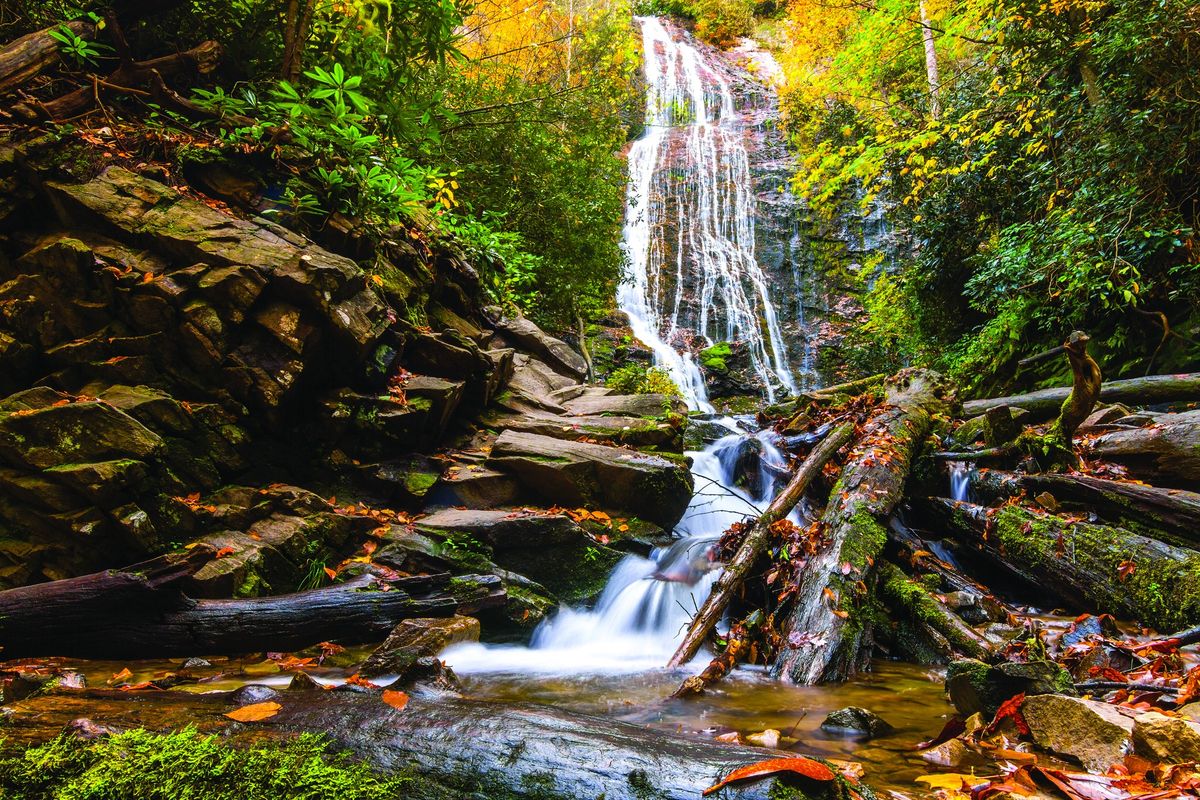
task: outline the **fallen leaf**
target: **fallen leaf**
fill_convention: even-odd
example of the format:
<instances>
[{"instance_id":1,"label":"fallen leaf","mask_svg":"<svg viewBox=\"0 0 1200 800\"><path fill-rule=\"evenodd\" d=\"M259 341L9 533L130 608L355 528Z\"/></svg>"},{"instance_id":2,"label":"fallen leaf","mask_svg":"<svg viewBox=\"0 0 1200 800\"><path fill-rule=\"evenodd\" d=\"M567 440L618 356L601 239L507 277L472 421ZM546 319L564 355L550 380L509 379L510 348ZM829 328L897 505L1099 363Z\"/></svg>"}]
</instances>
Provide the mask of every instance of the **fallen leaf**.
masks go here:
<instances>
[{"instance_id":1,"label":"fallen leaf","mask_svg":"<svg viewBox=\"0 0 1200 800\"><path fill-rule=\"evenodd\" d=\"M938 773L915 777L916 782L925 783L932 789L943 789L957 791L970 788L970 784L967 779L973 776L956 773Z\"/></svg>"},{"instance_id":2,"label":"fallen leaf","mask_svg":"<svg viewBox=\"0 0 1200 800\"><path fill-rule=\"evenodd\" d=\"M126 682L132 677L132 672L127 668L125 668L120 671L113 674L111 678L106 682L110 685L114 685L119 683Z\"/></svg>"},{"instance_id":3,"label":"fallen leaf","mask_svg":"<svg viewBox=\"0 0 1200 800\"><path fill-rule=\"evenodd\" d=\"M265 702L246 705L223 715L236 721L245 723L262 721L276 715L281 710L281 704L274 702Z\"/></svg>"},{"instance_id":4,"label":"fallen leaf","mask_svg":"<svg viewBox=\"0 0 1200 800\"><path fill-rule=\"evenodd\" d=\"M782 772L788 772L817 781L827 782L835 780L836 774L824 764L808 758L789 758L771 759L739 768L731 772L719 782L703 791L703 795L707 796L723 788L733 782L753 778L764 777Z\"/></svg>"},{"instance_id":5,"label":"fallen leaf","mask_svg":"<svg viewBox=\"0 0 1200 800\"><path fill-rule=\"evenodd\" d=\"M389 690L384 690L382 694L383 701L397 710L403 710L409 701L409 696L405 693L401 691Z\"/></svg>"}]
</instances>

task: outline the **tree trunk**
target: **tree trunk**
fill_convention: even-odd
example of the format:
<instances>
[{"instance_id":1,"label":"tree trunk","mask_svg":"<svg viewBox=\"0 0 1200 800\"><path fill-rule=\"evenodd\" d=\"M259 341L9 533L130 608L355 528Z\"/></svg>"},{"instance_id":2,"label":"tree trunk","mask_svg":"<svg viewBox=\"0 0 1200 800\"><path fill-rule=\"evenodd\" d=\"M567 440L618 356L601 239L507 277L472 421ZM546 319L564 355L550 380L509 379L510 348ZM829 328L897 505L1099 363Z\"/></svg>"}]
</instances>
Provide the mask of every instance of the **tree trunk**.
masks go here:
<instances>
[{"instance_id":1,"label":"tree trunk","mask_svg":"<svg viewBox=\"0 0 1200 800\"><path fill-rule=\"evenodd\" d=\"M1183 489L1196 489L1200 484L1200 411L1163 415L1145 428L1113 431L1091 441L1090 455L1124 465L1135 477L1161 485Z\"/></svg>"},{"instance_id":2,"label":"tree trunk","mask_svg":"<svg viewBox=\"0 0 1200 800\"><path fill-rule=\"evenodd\" d=\"M829 434L808 456L798 469L787 486L775 499L749 530L735 555L725 567L702 607L696 613L683 640L670 660L667 667L678 667L691 660L721 618L734 595L741 587L754 564L765 549L770 539L770 526L788 515L804 493L811 482L840 448L850 441L854 430L854 423L844 423Z\"/></svg>"},{"instance_id":3,"label":"tree trunk","mask_svg":"<svg viewBox=\"0 0 1200 800\"><path fill-rule=\"evenodd\" d=\"M930 115L933 120L939 119L941 113L940 100L940 78L933 30L927 12L924 0L919 0L918 4L927 76L929 88L929 105Z\"/></svg>"},{"instance_id":4,"label":"tree trunk","mask_svg":"<svg viewBox=\"0 0 1200 800\"><path fill-rule=\"evenodd\" d=\"M77 20L25 35L0 49L0 94L4 94L26 83L45 69L58 61L60 43L49 34L63 26L81 38L90 39L95 36L96 28L92 22Z\"/></svg>"},{"instance_id":5,"label":"tree trunk","mask_svg":"<svg viewBox=\"0 0 1200 800\"><path fill-rule=\"evenodd\" d=\"M1119 528L1076 521L1068 517L1037 513L1013 504L995 510L935 497L922 505L944 529L997 564L1016 570L1032 583L1053 594L1070 610L1109 613L1125 619L1136 619L1159 630L1173 630L1200 623L1200 552L1172 546Z\"/></svg>"},{"instance_id":6,"label":"tree trunk","mask_svg":"<svg viewBox=\"0 0 1200 800\"><path fill-rule=\"evenodd\" d=\"M6 658L49 656L97 658L145 658L296 650L322 641L359 642L383 639L397 623L408 618L453 615L464 602L474 609L504 601L495 577L484 578L479 597L457 598L447 593L449 575L411 577L388 582L364 575L343 584L281 596L227 600L194 600L179 593L176 583L196 570L211 554L184 557L170 556L132 567L0 592L0 645Z\"/></svg>"},{"instance_id":7,"label":"tree trunk","mask_svg":"<svg viewBox=\"0 0 1200 800\"><path fill-rule=\"evenodd\" d=\"M1024 491L1031 497L1047 492L1058 502L1077 502L1087 510L1095 510L1107 519L1119 525L1139 525L1141 530L1150 527L1162 532L1162 538L1186 547L1200 548L1200 494L1178 489L1168 489L1142 484L1074 474L1020 474L987 469L972 476L972 487L983 499L990 501L1015 496Z\"/></svg>"},{"instance_id":8,"label":"tree trunk","mask_svg":"<svg viewBox=\"0 0 1200 800\"><path fill-rule=\"evenodd\" d=\"M727 637L724 649L716 656L711 661L703 671L697 675L685 679L671 697L677 698L692 697L703 693L708 686L724 677L746 656L751 647L750 636L752 631L760 626L762 618L761 612L755 611L744 620L733 625Z\"/></svg>"},{"instance_id":9,"label":"tree trunk","mask_svg":"<svg viewBox=\"0 0 1200 800\"><path fill-rule=\"evenodd\" d=\"M402 711L385 704L377 693L298 691L279 692L280 711L264 722L242 725L223 716L236 707L232 693L61 691L11 704L4 731L10 743L31 744L51 740L76 718L121 728L143 727L153 731L179 730L191 724L203 733L224 732L233 741L280 742L302 733L320 733L356 758L385 773L410 772L447 789L447 797L565 798L570 799L653 797L665 800L696 800L704 789L739 767L762 760L796 755L775 750L725 744L614 720L535 705L477 701L446 694L431 697L411 696ZM791 784L770 778L737 782L720 795L741 800L766 800ZM811 800L834 800L845 790L837 783L805 782L805 796Z\"/></svg>"},{"instance_id":10,"label":"tree trunk","mask_svg":"<svg viewBox=\"0 0 1200 800\"><path fill-rule=\"evenodd\" d=\"M1124 380L1110 381L1101 385L1099 400L1108 403L1148 404L1192 400L1200 400L1200 372L1174 375L1159 375ZM1022 408L1030 412L1033 420L1043 420L1051 418L1072 391L1064 386L1018 395L969 401L963 404L964 414L967 418L983 414L990 408L1006 405Z\"/></svg>"},{"instance_id":11,"label":"tree trunk","mask_svg":"<svg viewBox=\"0 0 1200 800\"><path fill-rule=\"evenodd\" d=\"M912 457L932 426L932 415L945 407L943 380L934 372L906 370L886 383L886 405L869 420L832 492L821 522L828 545L823 552L810 557L801 571L795 608L784 624L784 642L771 673L795 683L809 684L846 678L865 665L871 646L871 624L868 609L875 563L888 539L884 521L902 497Z\"/></svg>"}]
</instances>

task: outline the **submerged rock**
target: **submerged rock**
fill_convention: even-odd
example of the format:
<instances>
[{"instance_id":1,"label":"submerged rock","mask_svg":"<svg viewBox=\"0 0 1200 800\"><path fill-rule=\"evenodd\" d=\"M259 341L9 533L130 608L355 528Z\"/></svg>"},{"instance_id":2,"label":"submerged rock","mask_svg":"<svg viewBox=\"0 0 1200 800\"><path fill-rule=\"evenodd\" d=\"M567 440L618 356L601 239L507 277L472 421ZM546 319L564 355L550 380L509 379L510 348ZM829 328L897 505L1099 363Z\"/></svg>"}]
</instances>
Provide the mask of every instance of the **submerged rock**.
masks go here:
<instances>
[{"instance_id":1,"label":"submerged rock","mask_svg":"<svg viewBox=\"0 0 1200 800\"><path fill-rule=\"evenodd\" d=\"M961 715L966 716L980 712L992 716L1003 702L1019 694L1030 696L1044 694L1074 694L1074 684L1070 673L1053 661L1034 661L1023 663L1006 662L993 666L974 659L962 659L951 663L947 669L946 688L952 702Z\"/></svg>"},{"instance_id":2,"label":"submerged rock","mask_svg":"<svg viewBox=\"0 0 1200 800\"><path fill-rule=\"evenodd\" d=\"M452 644L478 641L480 636L480 622L472 617L457 615L449 618L420 618L406 620L397 625L382 644L372 652L359 669L359 673L366 677L392 674L404 677L420 658L437 655Z\"/></svg>"}]
</instances>

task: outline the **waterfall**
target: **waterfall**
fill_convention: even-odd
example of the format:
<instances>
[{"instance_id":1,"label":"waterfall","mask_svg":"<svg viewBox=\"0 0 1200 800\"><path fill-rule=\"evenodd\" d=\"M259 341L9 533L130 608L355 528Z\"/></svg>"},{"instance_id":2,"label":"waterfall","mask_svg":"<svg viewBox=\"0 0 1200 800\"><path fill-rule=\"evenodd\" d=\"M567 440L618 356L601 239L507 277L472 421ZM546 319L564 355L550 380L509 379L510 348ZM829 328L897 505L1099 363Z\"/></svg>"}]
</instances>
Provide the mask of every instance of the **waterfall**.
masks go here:
<instances>
[{"instance_id":1,"label":"waterfall","mask_svg":"<svg viewBox=\"0 0 1200 800\"><path fill-rule=\"evenodd\" d=\"M464 674L498 672L561 674L634 672L663 667L676 648L696 608L705 601L720 571L713 557L713 547L730 524L758 515L774 497L788 460L775 445L778 436L769 429L753 434L731 432L700 451L691 451L697 490L676 530L683 534L678 540L653 552L649 558L629 554L616 567L594 609L563 608L537 628L528 648L510 645L462 644L447 650L442 656L456 671ZM724 422L733 430L731 419Z\"/></svg>"},{"instance_id":2,"label":"waterfall","mask_svg":"<svg viewBox=\"0 0 1200 800\"><path fill-rule=\"evenodd\" d=\"M712 412L703 377L692 351L717 339L746 342L753 370L763 384L769 401L775 401L777 386L797 391L768 280L755 255L756 202L745 141L747 133L737 114L727 68L652 17L642 17L644 72L648 90L644 132L628 151L628 182L623 244L630 270L618 290L618 305L629 317L634 335L652 349L657 364L666 369L681 389L690 408Z\"/></svg>"},{"instance_id":3,"label":"waterfall","mask_svg":"<svg viewBox=\"0 0 1200 800\"><path fill-rule=\"evenodd\" d=\"M966 502L970 500L969 482L971 473L975 464L958 461L949 461L948 465L950 477L950 498L956 501Z\"/></svg>"}]
</instances>

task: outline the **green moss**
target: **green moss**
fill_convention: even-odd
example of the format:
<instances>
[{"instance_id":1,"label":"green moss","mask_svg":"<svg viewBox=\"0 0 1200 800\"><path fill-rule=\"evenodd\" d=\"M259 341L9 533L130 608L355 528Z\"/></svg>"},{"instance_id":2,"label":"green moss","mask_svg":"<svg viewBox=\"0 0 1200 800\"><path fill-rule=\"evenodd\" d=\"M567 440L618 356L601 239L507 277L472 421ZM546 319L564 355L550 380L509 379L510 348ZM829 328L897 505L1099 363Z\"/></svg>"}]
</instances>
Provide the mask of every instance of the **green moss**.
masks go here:
<instances>
[{"instance_id":1,"label":"green moss","mask_svg":"<svg viewBox=\"0 0 1200 800\"><path fill-rule=\"evenodd\" d=\"M8 800L107 800L111 798L138 798L142 800L274 800L285 798L344 800L389 800L396 797L415 797L418 781L411 777L387 777L330 750L323 739L310 734L276 744L239 748L188 728L181 732L163 735L137 730L90 742L64 737L23 752L10 746L0 749L0 795Z\"/></svg>"},{"instance_id":2,"label":"green moss","mask_svg":"<svg viewBox=\"0 0 1200 800\"><path fill-rule=\"evenodd\" d=\"M700 363L706 370L724 374L728 371L727 361L732 355L732 349L730 343L722 341L716 343L710 347L703 350L699 353Z\"/></svg>"}]
</instances>

